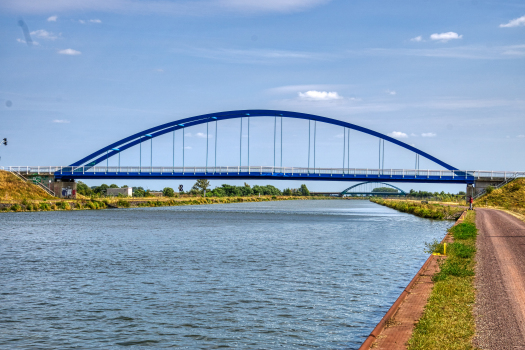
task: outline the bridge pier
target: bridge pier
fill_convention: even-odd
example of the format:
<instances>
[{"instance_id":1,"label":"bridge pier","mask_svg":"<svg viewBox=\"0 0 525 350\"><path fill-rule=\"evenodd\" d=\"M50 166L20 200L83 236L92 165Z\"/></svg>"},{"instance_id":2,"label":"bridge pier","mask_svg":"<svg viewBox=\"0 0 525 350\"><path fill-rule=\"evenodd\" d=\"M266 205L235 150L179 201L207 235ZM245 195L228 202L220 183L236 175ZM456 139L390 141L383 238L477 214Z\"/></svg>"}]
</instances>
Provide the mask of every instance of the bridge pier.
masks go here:
<instances>
[{"instance_id":1,"label":"bridge pier","mask_svg":"<svg viewBox=\"0 0 525 350\"><path fill-rule=\"evenodd\" d=\"M77 199L77 183L72 179L58 179L53 182L49 183L51 190L55 193L56 197L61 198Z\"/></svg>"}]
</instances>

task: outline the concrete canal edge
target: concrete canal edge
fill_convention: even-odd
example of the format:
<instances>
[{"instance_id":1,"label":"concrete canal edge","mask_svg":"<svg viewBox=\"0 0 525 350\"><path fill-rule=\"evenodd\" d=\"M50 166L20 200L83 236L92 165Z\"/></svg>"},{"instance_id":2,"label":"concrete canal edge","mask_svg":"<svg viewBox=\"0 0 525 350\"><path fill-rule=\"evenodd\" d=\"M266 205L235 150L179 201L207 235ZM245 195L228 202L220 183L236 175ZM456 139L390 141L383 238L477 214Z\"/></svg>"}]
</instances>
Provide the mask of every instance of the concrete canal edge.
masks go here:
<instances>
[{"instance_id":1,"label":"concrete canal edge","mask_svg":"<svg viewBox=\"0 0 525 350\"><path fill-rule=\"evenodd\" d=\"M396 349L406 349L406 343L410 339L415 325L422 315L433 286L432 277L439 269L438 262L442 257L434 255L430 255L423 265L397 299L383 317L360 347L359 350L369 350L370 348L395 350ZM447 232L441 243L447 243L452 242L452 236ZM467 212L465 210L455 223L454 226L464 221Z\"/></svg>"}]
</instances>

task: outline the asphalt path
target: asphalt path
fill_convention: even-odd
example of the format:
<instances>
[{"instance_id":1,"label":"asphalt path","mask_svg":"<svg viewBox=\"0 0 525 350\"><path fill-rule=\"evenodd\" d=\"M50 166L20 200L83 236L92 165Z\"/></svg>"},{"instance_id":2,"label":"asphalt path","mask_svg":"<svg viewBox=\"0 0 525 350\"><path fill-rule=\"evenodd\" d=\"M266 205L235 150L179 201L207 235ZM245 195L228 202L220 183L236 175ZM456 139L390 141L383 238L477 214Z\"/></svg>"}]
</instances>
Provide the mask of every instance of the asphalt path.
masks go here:
<instances>
[{"instance_id":1,"label":"asphalt path","mask_svg":"<svg viewBox=\"0 0 525 350\"><path fill-rule=\"evenodd\" d=\"M525 223L509 214L501 211L490 209L476 209L476 223L478 230L476 262L476 303L474 309L476 324L476 334L473 344L481 349L508 350L525 349Z\"/></svg>"}]
</instances>

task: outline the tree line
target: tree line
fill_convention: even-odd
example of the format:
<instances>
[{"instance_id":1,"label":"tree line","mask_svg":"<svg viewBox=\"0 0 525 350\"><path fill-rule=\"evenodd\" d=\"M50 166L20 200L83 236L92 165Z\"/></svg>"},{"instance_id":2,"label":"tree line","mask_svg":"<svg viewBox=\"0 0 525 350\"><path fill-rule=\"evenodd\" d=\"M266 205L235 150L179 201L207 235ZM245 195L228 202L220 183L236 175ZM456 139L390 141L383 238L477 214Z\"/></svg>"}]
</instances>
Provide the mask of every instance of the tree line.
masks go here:
<instances>
[{"instance_id":1,"label":"tree line","mask_svg":"<svg viewBox=\"0 0 525 350\"><path fill-rule=\"evenodd\" d=\"M253 196L264 195L279 196L283 195L290 196L308 196L311 194L304 183L298 189L288 188L282 191L271 185L254 185L253 187L246 183L242 186L238 186L225 184L218 186L210 190L210 182L206 179L198 179L191 189L187 192L181 191L179 195L201 196L212 197L234 197ZM91 197L103 197L107 195L107 188L126 188L129 186L125 185L120 187L114 184L109 185L105 184L90 187L78 180L77 187L77 193L84 196ZM157 191L146 190L142 187L133 187L133 197L154 197L152 193ZM177 195L173 188L165 187L162 191L162 195L166 197L173 197Z\"/></svg>"}]
</instances>

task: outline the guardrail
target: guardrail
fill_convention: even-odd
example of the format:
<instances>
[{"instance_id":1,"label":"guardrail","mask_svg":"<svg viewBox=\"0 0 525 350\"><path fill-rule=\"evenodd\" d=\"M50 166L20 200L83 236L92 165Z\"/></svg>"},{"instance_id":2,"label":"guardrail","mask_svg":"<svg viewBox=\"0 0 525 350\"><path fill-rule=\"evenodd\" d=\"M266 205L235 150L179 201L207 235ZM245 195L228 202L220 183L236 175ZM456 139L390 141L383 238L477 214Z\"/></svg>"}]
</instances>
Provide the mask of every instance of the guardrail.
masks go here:
<instances>
[{"instance_id":1,"label":"guardrail","mask_svg":"<svg viewBox=\"0 0 525 350\"><path fill-rule=\"evenodd\" d=\"M179 174L227 175L242 174L282 174L315 176L316 175L329 175L371 177L378 177L393 176L405 178L416 177L440 177L461 178L488 179L505 179L519 177L525 177L525 172L509 171L460 170L443 170L395 169L351 168L315 168L293 167L253 166L191 167L145 167L125 166L117 167L113 166L103 167L81 166L77 167L67 166L10 166L3 169L24 174L45 174L76 175L115 174L119 175L132 174L158 174L162 175Z\"/></svg>"},{"instance_id":2,"label":"guardrail","mask_svg":"<svg viewBox=\"0 0 525 350\"><path fill-rule=\"evenodd\" d=\"M40 187L46 192L49 194L54 197L56 196L54 192L51 189L39 182L36 182L36 183L26 178L18 172L10 170L7 171L9 171L23 181L30 182Z\"/></svg>"}]
</instances>

